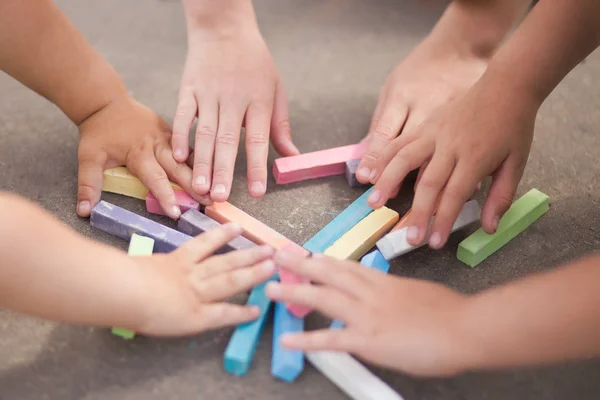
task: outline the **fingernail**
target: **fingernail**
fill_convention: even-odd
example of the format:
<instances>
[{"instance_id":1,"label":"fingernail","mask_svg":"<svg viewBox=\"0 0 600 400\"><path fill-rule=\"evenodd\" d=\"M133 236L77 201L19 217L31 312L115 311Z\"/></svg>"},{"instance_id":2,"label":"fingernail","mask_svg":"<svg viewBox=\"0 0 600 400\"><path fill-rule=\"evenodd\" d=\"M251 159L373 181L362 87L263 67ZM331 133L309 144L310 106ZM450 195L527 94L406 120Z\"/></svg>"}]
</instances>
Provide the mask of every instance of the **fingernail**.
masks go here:
<instances>
[{"instance_id":1,"label":"fingernail","mask_svg":"<svg viewBox=\"0 0 600 400\"><path fill-rule=\"evenodd\" d=\"M212 191L213 194L224 194L226 193L226 189L225 185L221 184L216 184Z\"/></svg>"},{"instance_id":2,"label":"fingernail","mask_svg":"<svg viewBox=\"0 0 600 400\"><path fill-rule=\"evenodd\" d=\"M275 263L271 260L267 260L263 262L262 268L264 271L269 273L274 272L275 268Z\"/></svg>"},{"instance_id":3,"label":"fingernail","mask_svg":"<svg viewBox=\"0 0 600 400\"><path fill-rule=\"evenodd\" d=\"M260 307L254 305L252 306L248 306L249 309L251 314L257 317L260 315L261 311Z\"/></svg>"},{"instance_id":4,"label":"fingernail","mask_svg":"<svg viewBox=\"0 0 600 400\"><path fill-rule=\"evenodd\" d=\"M326 256L322 253L313 253L312 257L315 258L325 258Z\"/></svg>"},{"instance_id":5,"label":"fingernail","mask_svg":"<svg viewBox=\"0 0 600 400\"><path fill-rule=\"evenodd\" d=\"M372 170L368 178L369 180L373 180L375 178L376 174L377 174L375 169L373 170Z\"/></svg>"},{"instance_id":6,"label":"fingernail","mask_svg":"<svg viewBox=\"0 0 600 400\"><path fill-rule=\"evenodd\" d=\"M282 291L280 284L276 282L269 282L266 286L266 291L269 297L277 297L281 295Z\"/></svg>"},{"instance_id":7,"label":"fingernail","mask_svg":"<svg viewBox=\"0 0 600 400\"><path fill-rule=\"evenodd\" d=\"M414 241L418 239L419 235L419 231L418 227L414 226L412 226L407 229L407 239L411 241Z\"/></svg>"},{"instance_id":8,"label":"fingernail","mask_svg":"<svg viewBox=\"0 0 600 400\"><path fill-rule=\"evenodd\" d=\"M260 247L263 255L264 254L266 256L272 255L274 253L274 249L270 246L268 245L264 245Z\"/></svg>"},{"instance_id":9,"label":"fingernail","mask_svg":"<svg viewBox=\"0 0 600 400\"><path fill-rule=\"evenodd\" d=\"M494 231L496 231L498 227L500 218L498 217L500 216L495 216L493 222L493 227Z\"/></svg>"},{"instance_id":10,"label":"fingernail","mask_svg":"<svg viewBox=\"0 0 600 400\"><path fill-rule=\"evenodd\" d=\"M255 194L262 194L265 192L264 185L261 183L263 182L256 181L251 184L251 192Z\"/></svg>"},{"instance_id":11,"label":"fingernail","mask_svg":"<svg viewBox=\"0 0 600 400\"><path fill-rule=\"evenodd\" d=\"M369 203L374 203L378 202L381 196L379 190L373 190L373 191L369 197L368 200Z\"/></svg>"},{"instance_id":12,"label":"fingernail","mask_svg":"<svg viewBox=\"0 0 600 400\"><path fill-rule=\"evenodd\" d=\"M180 158L183 154L183 152L180 148L174 150L174 155L176 158Z\"/></svg>"},{"instance_id":13,"label":"fingernail","mask_svg":"<svg viewBox=\"0 0 600 400\"><path fill-rule=\"evenodd\" d=\"M204 176L197 176L194 182L195 185L206 185L207 181L207 178Z\"/></svg>"},{"instance_id":14,"label":"fingernail","mask_svg":"<svg viewBox=\"0 0 600 400\"><path fill-rule=\"evenodd\" d=\"M368 168L364 167L358 170L356 174L361 177L366 178L364 179L369 179L370 174L370 170Z\"/></svg>"},{"instance_id":15,"label":"fingernail","mask_svg":"<svg viewBox=\"0 0 600 400\"><path fill-rule=\"evenodd\" d=\"M285 347L291 346L295 343L294 336L295 335L287 334L282 334L280 338L280 340L281 344Z\"/></svg>"},{"instance_id":16,"label":"fingernail","mask_svg":"<svg viewBox=\"0 0 600 400\"><path fill-rule=\"evenodd\" d=\"M430 246L434 248L438 248L441 244L441 236L437 231L430 236L429 241Z\"/></svg>"},{"instance_id":17,"label":"fingernail","mask_svg":"<svg viewBox=\"0 0 600 400\"><path fill-rule=\"evenodd\" d=\"M280 263L284 262L289 259L289 255L284 251L280 250L275 253L274 258L275 262Z\"/></svg>"},{"instance_id":18,"label":"fingernail","mask_svg":"<svg viewBox=\"0 0 600 400\"><path fill-rule=\"evenodd\" d=\"M235 222L230 222L226 224L225 224L227 228L233 231L234 232L239 232L239 233L243 232L243 229L241 225Z\"/></svg>"},{"instance_id":19,"label":"fingernail","mask_svg":"<svg viewBox=\"0 0 600 400\"><path fill-rule=\"evenodd\" d=\"M78 213L81 214L89 214L91 210L91 203L88 201L81 201L78 205Z\"/></svg>"},{"instance_id":20,"label":"fingernail","mask_svg":"<svg viewBox=\"0 0 600 400\"><path fill-rule=\"evenodd\" d=\"M179 207L177 206L172 206L171 209L171 213L173 217L178 218L180 217L181 213L181 211Z\"/></svg>"}]
</instances>

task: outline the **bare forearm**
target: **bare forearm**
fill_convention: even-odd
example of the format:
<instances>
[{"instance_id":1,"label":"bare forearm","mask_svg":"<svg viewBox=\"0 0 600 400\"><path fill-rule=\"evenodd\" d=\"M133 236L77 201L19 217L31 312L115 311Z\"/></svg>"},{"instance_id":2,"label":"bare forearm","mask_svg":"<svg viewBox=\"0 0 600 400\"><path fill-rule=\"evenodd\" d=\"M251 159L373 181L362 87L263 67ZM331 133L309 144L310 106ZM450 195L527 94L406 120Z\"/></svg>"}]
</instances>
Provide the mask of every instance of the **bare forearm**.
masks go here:
<instances>
[{"instance_id":1,"label":"bare forearm","mask_svg":"<svg viewBox=\"0 0 600 400\"><path fill-rule=\"evenodd\" d=\"M431 34L439 34L449 38L455 43L462 46L463 51L483 57L490 57L499 47L509 32L522 17L530 5L531 0L454 0L449 5Z\"/></svg>"},{"instance_id":2,"label":"bare forearm","mask_svg":"<svg viewBox=\"0 0 600 400\"><path fill-rule=\"evenodd\" d=\"M236 32L249 26L256 27L256 18L251 0L182 0L185 12L189 39L196 36L201 36L209 32L212 38L216 34L220 36L228 36Z\"/></svg>"},{"instance_id":3,"label":"bare forearm","mask_svg":"<svg viewBox=\"0 0 600 400\"><path fill-rule=\"evenodd\" d=\"M495 56L484 79L507 90L532 97L540 104L575 66L600 45L600 2L596 0L542 0L536 6L502 49Z\"/></svg>"},{"instance_id":4,"label":"bare forearm","mask_svg":"<svg viewBox=\"0 0 600 400\"><path fill-rule=\"evenodd\" d=\"M74 122L78 124L117 97L127 92L124 85L116 72L94 49L54 4L51 0L0 0L0 70L4 71L30 88L54 103Z\"/></svg>"},{"instance_id":5,"label":"bare forearm","mask_svg":"<svg viewBox=\"0 0 600 400\"><path fill-rule=\"evenodd\" d=\"M140 314L143 309L140 303L143 280L137 264L123 252L88 240L75 233L35 205L19 197L0 193L0 307L44 318L66 322L105 326L113 324L136 325L136 321L142 321L144 316Z\"/></svg>"},{"instance_id":6,"label":"bare forearm","mask_svg":"<svg viewBox=\"0 0 600 400\"><path fill-rule=\"evenodd\" d=\"M558 362L592 356L600 356L600 293L597 284L600 279L600 255L596 254L561 268L537 275L475 295L466 309L463 330L466 346L473 350L473 357L468 368L482 369L540 364Z\"/></svg>"}]
</instances>

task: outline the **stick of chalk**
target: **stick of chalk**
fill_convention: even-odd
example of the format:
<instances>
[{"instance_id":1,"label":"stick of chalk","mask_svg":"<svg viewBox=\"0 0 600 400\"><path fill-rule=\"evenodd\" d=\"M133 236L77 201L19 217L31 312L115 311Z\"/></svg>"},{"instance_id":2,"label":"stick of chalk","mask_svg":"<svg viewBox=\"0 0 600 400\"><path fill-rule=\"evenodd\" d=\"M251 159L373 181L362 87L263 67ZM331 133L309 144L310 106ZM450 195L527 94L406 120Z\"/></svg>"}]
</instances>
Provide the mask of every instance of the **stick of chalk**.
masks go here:
<instances>
[{"instance_id":1,"label":"stick of chalk","mask_svg":"<svg viewBox=\"0 0 600 400\"><path fill-rule=\"evenodd\" d=\"M221 226L221 224L199 211L194 209L190 209L181 216L178 222L178 229L179 231L191 236L196 236ZM231 241L216 253L222 253L250 248L257 245L241 235Z\"/></svg>"},{"instance_id":2,"label":"stick of chalk","mask_svg":"<svg viewBox=\"0 0 600 400\"><path fill-rule=\"evenodd\" d=\"M191 209L196 210L200 209L200 203L191 197L190 195L183 191L178 190L174 190L177 205L183 213ZM167 215L161 207L159 202L153 194L149 192L146 198L146 210L150 213L161 215Z\"/></svg>"},{"instance_id":3,"label":"stick of chalk","mask_svg":"<svg viewBox=\"0 0 600 400\"><path fill-rule=\"evenodd\" d=\"M254 287L251 292L247 302L247 306L258 306L260 309L260 314L258 318L250 322L238 326L235 330L229 342L224 355L224 367L227 372L238 376L245 375L248 371L252 361L258 342L266 321L270 307L272 301L265 295L265 286L268 281L260 284ZM269 281L277 278L273 277Z\"/></svg>"},{"instance_id":4,"label":"stick of chalk","mask_svg":"<svg viewBox=\"0 0 600 400\"><path fill-rule=\"evenodd\" d=\"M117 206L101 200L91 211L90 225L105 232L121 238L125 240L129 240L133 234L137 234L154 239L155 243L154 248L154 252L167 253L175 249L187 241L191 239L191 237L168 227Z\"/></svg>"},{"instance_id":5,"label":"stick of chalk","mask_svg":"<svg viewBox=\"0 0 600 400\"><path fill-rule=\"evenodd\" d=\"M294 284L311 283L308 279L300 277L286 269L281 268L279 271L280 280L282 284ZM309 314L312 310L305 306L291 303L287 304L287 308L296 318L302 318ZM282 248L282 251L289 252L304 257L308 257L309 252L295 243L291 242Z\"/></svg>"},{"instance_id":6,"label":"stick of chalk","mask_svg":"<svg viewBox=\"0 0 600 400\"><path fill-rule=\"evenodd\" d=\"M279 158L275 160L273 168L273 174L277 184L285 184L305 180L329 176L344 174L346 161L354 159L361 159L367 148L368 142L358 144L318 151L287 157Z\"/></svg>"},{"instance_id":7,"label":"stick of chalk","mask_svg":"<svg viewBox=\"0 0 600 400\"><path fill-rule=\"evenodd\" d=\"M102 191L108 192L145 200L149 192L149 189L125 167L116 167L108 169L103 172L103 182ZM181 187L175 183L171 183L172 189L183 191Z\"/></svg>"},{"instance_id":8,"label":"stick of chalk","mask_svg":"<svg viewBox=\"0 0 600 400\"><path fill-rule=\"evenodd\" d=\"M385 236L376 243L378 248L386 259L389 260L409 252L424 245L425 243L415 246L408 243L407 238L407 234L408 226L401 229L393 232L392 232ZM452 227L451 232L454 232L480 219L481 210L476 200L469 200L463 207L460 213Z\"/></svg>"},{"instance_id":9,"label":"stick of chalk","mask_svg":"<svg viewBox=\"0 0 600 400\"><path fill-rule=\"evenodd\" d=\"M312 351L305 354L310 363L353 400L403 400L402 396L396 392L388 385L378 377L371 372L359 362L347 353L326 351Z\"/></svg>"},{"instance_id":10,"label":"stick of chalk","mask_svg":"<svg viewBox=\"0 0 600 400\"><path fill-rule=\"evenodd\" d=\"M298 318L291 314L283 303L277 302L275 308L273 330L273 336L271 366L271 375L286 382L292 382L299 376L304 367L304 356L302 351L298 350L290 350L283 347L280 342L282 334L295 333L301 333L304 329L304 322L303 318Z\"/></svg>"},{"instance_id":11,"label":"stick of chalk","mask_svg":"<svg viewBox=\"0 0 600 400\"><path fill-rule=\"evenodd\" d=\"M153 239L145 237L136 234L132 234L128 250L128 254L131 256L151 256L153 252L154 243ZM127 329L118 327L114 327L112 330L113 335L119 336L125 339L133 339L135 336L135 332Z\"/></svg>"},{"instance_id":12,"label":"stick of chalk","mask_svg":"<svg viewBox=\"0 0 600 400\"><path fill-rule=\"evenodd\" d=\"M469 266L474 267L491 255L515 237L526 229L534 222L547 212L549 208L549 196L536 189L531 189L529 192L513 203L509 209L500 220L496 232L490 236L481 228L460 243L457 252L457 258Z\"/></svg>"},{"instance_id":13,"label":"stick of chalk","mask_svg":"<svg viewBox=\"0 0 600 400\"><path fill-rule=\"evenodd\" d=\"M345 176L347 180L350 187L353 188L358 188L367 186L370 184L364 184L360 182L356 179L356 171L361 160L356 158L355 160L350 160L346 161L345 172Z\"/></svg>"}]
</instances>

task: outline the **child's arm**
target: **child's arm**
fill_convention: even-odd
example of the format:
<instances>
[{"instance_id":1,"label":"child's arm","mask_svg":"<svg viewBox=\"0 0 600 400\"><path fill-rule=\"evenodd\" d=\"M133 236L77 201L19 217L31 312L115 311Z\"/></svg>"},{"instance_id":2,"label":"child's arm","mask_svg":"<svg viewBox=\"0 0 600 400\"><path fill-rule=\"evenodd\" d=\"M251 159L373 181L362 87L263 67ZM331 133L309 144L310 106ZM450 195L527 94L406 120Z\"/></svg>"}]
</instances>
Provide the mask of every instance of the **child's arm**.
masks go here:
<instances>
[{"instance_id":1,"label":"child's arm","mask_svg":"<svg viewBox=\"0 0 600 400\"><path fill-rule=\"evenodd\" d=\"M390 276L355 263L324 258L303 259L278 253L275 258L277 264L320 285L290 285L268 284L267 294L275 300L305 305L346 323L346 328L321 330L281 338L286 347L308 350L328 350L349 352L376 364L415 375L449 375L472 370L534 365L557 362L600 355L600 292L597 287L600 276L600 255L577 261L567 266L533 276L470 296L462 295L436 283Z\"/></svg>"},{"instance_id":2,"label":"child's arm","mask_svg":"<svg viewBox=\"0 0 600 400\"><path fill-rule=\"evenodd\" d=\"M195 146L193 176L193 190L199 195L210 195L214 201L225 201L229 197L242 124L245 123L248 192L254 197L260 197L265 193L267 184L267 160L270 140L277 152L284 156L299 154L291 139L286 94L275 65L258 27L251 0L184 0L188 35L188 52L179 95L179 102L173 125L173 155L179 162L183 162L189 157L189 135L193 120L198 117Z\"/></svg>"},{"instance_id":3,"label":"child's arm","mask_svg":"<svg viewBox=\"0 0 600 400\"><path fill-rule=\"evenodd\" d=\"M155 335L177 335L197 332L219 326L244 322L257 317L256 309L220 302L235 294L244 291L265 280L274 273L274 265L269 259L273 250L263 247L211 257L212 253L240 233L239 227L228 225L200 236L170 254L134 258L119 250L94 242L75 233L33 204L17 196L0 193L0 307L40 317L64 322L100 326L122 326L143 333Z\"/></svg>"},{"instance_id":4,"label":"child's arm","mask_svg":"<svg viewBox=\"0 0 600 400\"><path fill-rule=\"evenodd\" d=\"M369 147L358 169L357 178L364 183L371 181L371 174L381 173L381 166L387 164L381 160L390 144L403 132L408 132L425 120L440 107L450 101L463 95L484 73L490 59L496 52L512 27L520 20L532 0L454 0L449 5L431 32L407 57L402 60L388 78L381 91L377 105L371 121L368 137L371 141Z\"/></svg>"},{"instance_id":5,"label":"child's arm","mask_svg":"<svg viewBox=\"0 0 600 400\"><path fill-rule=\"evenodd\" d=\"M172 158L169 142L171 134L168 125L155 114L131 98L117 73L90 45L82 35L50 0L0 0L0 70L4 71L58 106L80 128L78 214L88 216L92 207L99 201L102 184L102 173L105 168L118 165L126 165L137 174L157 197L166 211L173 217L177 217L176 202L173 191L168 182L167 176L176 181L186 190L191 191L191 169L184 164L180 165Z\"/></svg>"},{"instance_id":6,"label":"child's arm","mask_svg":"<svg viewBox=\"0 0 600 400\"><path fill-rule=\"evenodd\" d=\"M482 225L487 232L494 232L501 217L510 205L527 160L532 139L536 113L545 98L573 67L600 44L600 2L593 0L541 0L510 39L493 58L487 71L467 94L443 107L419 126L394 141L377 168L378 174L372 179L376 184L369 202L374 208L383 205L396 190L410 170L427 165L416 188L409 225L409 242L413 244L422 243L426 238L427 228L437 200L441 197L429 238L429 245L437 249L445 244L451 227L464 203L471 196L479 181L490 175L494 178L482 214Z\"/></svg>"}]
</instances>

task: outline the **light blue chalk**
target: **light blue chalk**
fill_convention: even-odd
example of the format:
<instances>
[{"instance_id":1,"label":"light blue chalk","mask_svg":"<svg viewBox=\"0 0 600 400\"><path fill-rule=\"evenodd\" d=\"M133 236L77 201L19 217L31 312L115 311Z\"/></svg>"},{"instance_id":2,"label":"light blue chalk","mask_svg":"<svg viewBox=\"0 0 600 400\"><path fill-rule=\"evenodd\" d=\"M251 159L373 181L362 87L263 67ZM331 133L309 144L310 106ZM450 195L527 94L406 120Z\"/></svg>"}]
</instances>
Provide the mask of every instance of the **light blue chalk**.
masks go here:
<instances>
[{"instance_id":1,"label":"light blue chalk","mask_svg":"<svg viewBox=\"0 0 600 400\"><path fill-rule=\"evenodd\" d=\"M240 376L245 375L248 371L251 363L261 334L268 316L268 312L272 301L265 295L265 287L268 281L258 285L253 288L247 301L247 305L258 306L261 311L260 316L254 321L240 325L236 328L229 342L224 355L224 366L226 371L232 374ZM269 281L278 279L275 275Z\"/></svg>"},{"instance_id":2,"label":"light blue chalk","mask_svg":"<svg viewBox=\"0 0 600 400\"><path fill-rule=\"evenodd\" d=\"M273 331L273 336L271 366L271 374L277 378L287 382L293 382L300 374L304 367L304 356L302 351L296 350L290 350L283 347L280 341L283 334L303 332L304 326L304 319L296 317L289 312L284 303L279 302L275 304L275 311Z\"/></svg>"},{"instance_id":3,"label":"light blue chalk","mask_svg":"<svg viewBox=\"0 0 600 400\"><path fill-rule=\"evenodd\" d=\"M374 210L367 205L367 199L373 189L371 188L358 198L322 229L314 236L305 243L303 247L307 250L313 253L322 253L338 239Z\"/></svg>"},{"instance_id":4,"label":"light blue chalk","mask_svg":"<svg viewBox=\"0 0 600 400\"><path fill-rule=\"evenodd\" d=\"M379 250L375 250L362 257L360 263L367 267L374 268L384 273L388 273L390 265ZM344 322L340 320L333 320L330 326L330 329L340 329L344 327Z\"/></svg>"}]
</instances>

